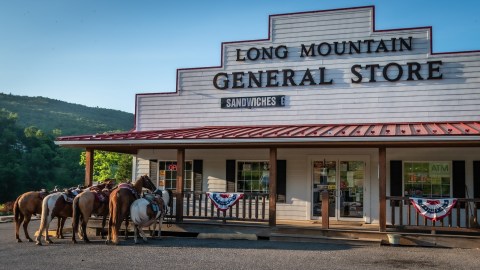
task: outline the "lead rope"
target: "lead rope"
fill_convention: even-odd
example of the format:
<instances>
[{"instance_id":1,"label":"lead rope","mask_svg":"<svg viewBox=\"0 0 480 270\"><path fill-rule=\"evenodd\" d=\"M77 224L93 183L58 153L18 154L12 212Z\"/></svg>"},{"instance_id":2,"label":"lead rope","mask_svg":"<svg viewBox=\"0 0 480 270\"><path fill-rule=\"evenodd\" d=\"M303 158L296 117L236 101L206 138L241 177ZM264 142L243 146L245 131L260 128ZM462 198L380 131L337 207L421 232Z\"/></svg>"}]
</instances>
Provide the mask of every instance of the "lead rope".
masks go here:
<instances>
[{"instance_id":1,"label":"lead rope","mask_svg":"<svg viewBox=\"0 0 480 270\"><path fill-rule=\"evenodd\" d=\"M164 216L166 217L165 220L167 223L167 228L169 228L173 226L173 215L171 213L171 209L173 208L170 208L168 212L167 210L167 214Z\"/></svg>"}]
</instances>

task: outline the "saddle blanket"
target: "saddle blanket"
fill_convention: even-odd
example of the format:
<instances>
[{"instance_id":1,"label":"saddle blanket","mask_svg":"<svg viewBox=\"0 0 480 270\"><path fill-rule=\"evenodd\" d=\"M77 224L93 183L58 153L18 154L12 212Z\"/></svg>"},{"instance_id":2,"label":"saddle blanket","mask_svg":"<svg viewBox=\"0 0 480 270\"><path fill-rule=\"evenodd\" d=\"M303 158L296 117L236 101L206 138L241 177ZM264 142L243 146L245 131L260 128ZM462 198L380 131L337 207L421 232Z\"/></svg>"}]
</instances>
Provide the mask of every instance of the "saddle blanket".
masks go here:
<instances>
[{"instance_id":1,"label":"saddle blanket","mask_svg":"<svg viewBox=\"0 0 480 270\"><path fill-rule=\"evenodd\" d=\"M206 194L218 210L225 211L227 210L238 202L245 195L242 193L223 193L211 192L207 192Z\"/></svg>"},{"instance_id":2,"label":"saddle blanket","mask_svg":"<svg viewBox=\"0 0 480 270\"><path fill-rule=\"evenodd\" d=\"M456 198L442 198L438 199L416 198L409 198L418 213L430 220L437 221L442 219L449 214L452 209L456 204L457 200Z\"/></svg>"},{"instance_id":3,"label":"saddle blanket","mask_svg":"<svg viewBox=\"0 0 480 270\"><path fill-rule=\"evenodd\" d=\"M136 190L135 190L131 184L126 183L122 183L117 186L121 189L126 189L130 190L135 197L138 198L140 197Z\"/></svg>"},{"instance_id":4,"label":"saddle blanket","mask_svg":"<svg viewBox=\"0 0 480 270\"><path fill-rule=\"evenodd\" d=\"M95 199L99 201L100 203L104 203L108 201L108 196L106 196L103 192L99 191L97 192L93 192L95 195Z\"/></svg>"}]
</instances>

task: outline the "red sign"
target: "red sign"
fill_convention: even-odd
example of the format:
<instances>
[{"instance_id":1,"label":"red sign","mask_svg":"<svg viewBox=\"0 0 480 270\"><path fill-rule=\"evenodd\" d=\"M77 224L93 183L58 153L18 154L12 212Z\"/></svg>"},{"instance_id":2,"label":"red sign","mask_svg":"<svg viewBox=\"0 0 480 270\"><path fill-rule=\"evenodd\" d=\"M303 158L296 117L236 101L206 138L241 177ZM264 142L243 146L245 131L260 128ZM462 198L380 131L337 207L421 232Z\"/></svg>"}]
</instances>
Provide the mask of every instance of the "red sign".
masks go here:
<instances>
[{"instance_id":1,"label":"red sign","mask_svg":"<svg viewBox=\"0 0 480 270\"><path fill-rule=\"evenodd\" d=\"M168 165L168 170L171 171L176 171L177 169L177 165L175 164L172 164Z\"/></svg>"}]
</instances>

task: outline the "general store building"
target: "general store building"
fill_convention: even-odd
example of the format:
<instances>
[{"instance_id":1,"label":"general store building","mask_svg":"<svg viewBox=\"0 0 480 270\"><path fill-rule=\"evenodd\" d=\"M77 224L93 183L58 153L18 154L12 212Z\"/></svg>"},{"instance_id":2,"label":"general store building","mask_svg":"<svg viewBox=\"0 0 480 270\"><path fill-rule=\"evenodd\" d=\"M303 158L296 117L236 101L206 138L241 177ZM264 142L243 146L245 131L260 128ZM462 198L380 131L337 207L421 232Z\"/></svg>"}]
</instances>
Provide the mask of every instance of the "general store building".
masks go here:
<instances>
[{"instance_id":1,"label":"general store building","mask_svg":"<svg viewBox=\"0 0 480 270\"><path fill-rule=\"evenodd\" d=\"M254 196L244 204L239 204L240 214L228 213L226 217L265 220L274 226L278 220L316 221L322 218L321 190L327 190L330 197L328 211L330 219L379 225L380 232L388 226L408 225L468 228L468 216L477 216L476 203L480 197L480 51L436 53L432 46L432 27L396 29L376 29L374 6L271 15L268 22L268 35L267 39L224 42L221 46L219 66L178 69L176 91L165 93L143 93L135 95L135 126L132 131L124 133L59 137L56 143L62 146L86 148L88 160L86 182L91 183L94 150L104 150L134 154L133 179L147 173L160 187L176 191L176 213L178 220L197 215L204 206L201 195L207 192L240 192ZM410 196L430 198L459 198L458 208L443 222L434 224L416 216L407 203Z\"/></svg>"}]
</instances>

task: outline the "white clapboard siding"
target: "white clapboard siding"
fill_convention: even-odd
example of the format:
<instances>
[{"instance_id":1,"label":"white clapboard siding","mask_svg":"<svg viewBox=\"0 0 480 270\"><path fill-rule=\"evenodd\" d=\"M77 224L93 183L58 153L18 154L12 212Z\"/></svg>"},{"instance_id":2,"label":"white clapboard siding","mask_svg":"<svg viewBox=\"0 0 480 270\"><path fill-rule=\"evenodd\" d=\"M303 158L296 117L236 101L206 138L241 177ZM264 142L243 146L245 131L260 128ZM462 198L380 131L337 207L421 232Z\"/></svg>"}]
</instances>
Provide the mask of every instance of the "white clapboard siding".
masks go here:
<instances>
[{"instance_id":1,"label":"white clapboard siding","mask_svg":"<svg viewBox=\"0 0 480 270\"><path fill-rule=\"evenodd\" d=\"M364 8L297 14L289 14L270 16L270 40L262 40L238 42L227 42L222 45L223 61L220 67L178 70L177 92L169 94L155 94L137 95L136 130L148 130L223 125L253 125L376 123L387 122L480 121L480 52L441 54L431 54L431 28L425 28L373 31L373 8ZM299 57L302 44L335 43L373 39L377 41L384 40L388 50L392 50L390 40L412 37L412 50L399 51L398 42L396 52L361 53L321 56ZM279 85L283 84L282 69L292 69L295 73L294 80L298 85L308 68L317 83L319 79L320 67L325 68L325 81L333 80L333 84L300 86L248 88L248 71L258 76L258 71L263 71L262 85L266 85L266 70L279 70L277 77ZM269 95L286 95L286 107L243 109L220 109L221 98L263 96ZM249 48L275 47L287 45L289 56L285 59L274 59L237 61L237 48L243 56ZM232 72L244 72L243 81L245 88L218 90L213 85L213 77L220 72L228 73L232 86ZM402 66L403 74L398 82L389 82L383 78L382 70L388 63L396 63ZM443 61L440 68L443 78L438 80L428 80L428 61ZM420 74L425 80L405 81L408 77L407 66L408 62L417 62L421 64ZM369 82L370 72L364 66L374 64L380 65L375 74L377 82ZM358 78L351 72L352 65L361 65L362 83L351 83ZM399 72L392 66L386 74L392 79Z\"/></svg>"},{"instance_id":2,"label":"white clapboard siding","mask_svg":"<svg viewBox=\"0 0 480 270\"><path fill-rule=\"evenodd\" d=\"M144 158L142 158L139 156L137 156L136 161L136 166L133 167L136 168L135 176L136 175L135 179L142 175L148 175L150 174L149 167L149 160Z\"/></svg>"}]
</instances>

